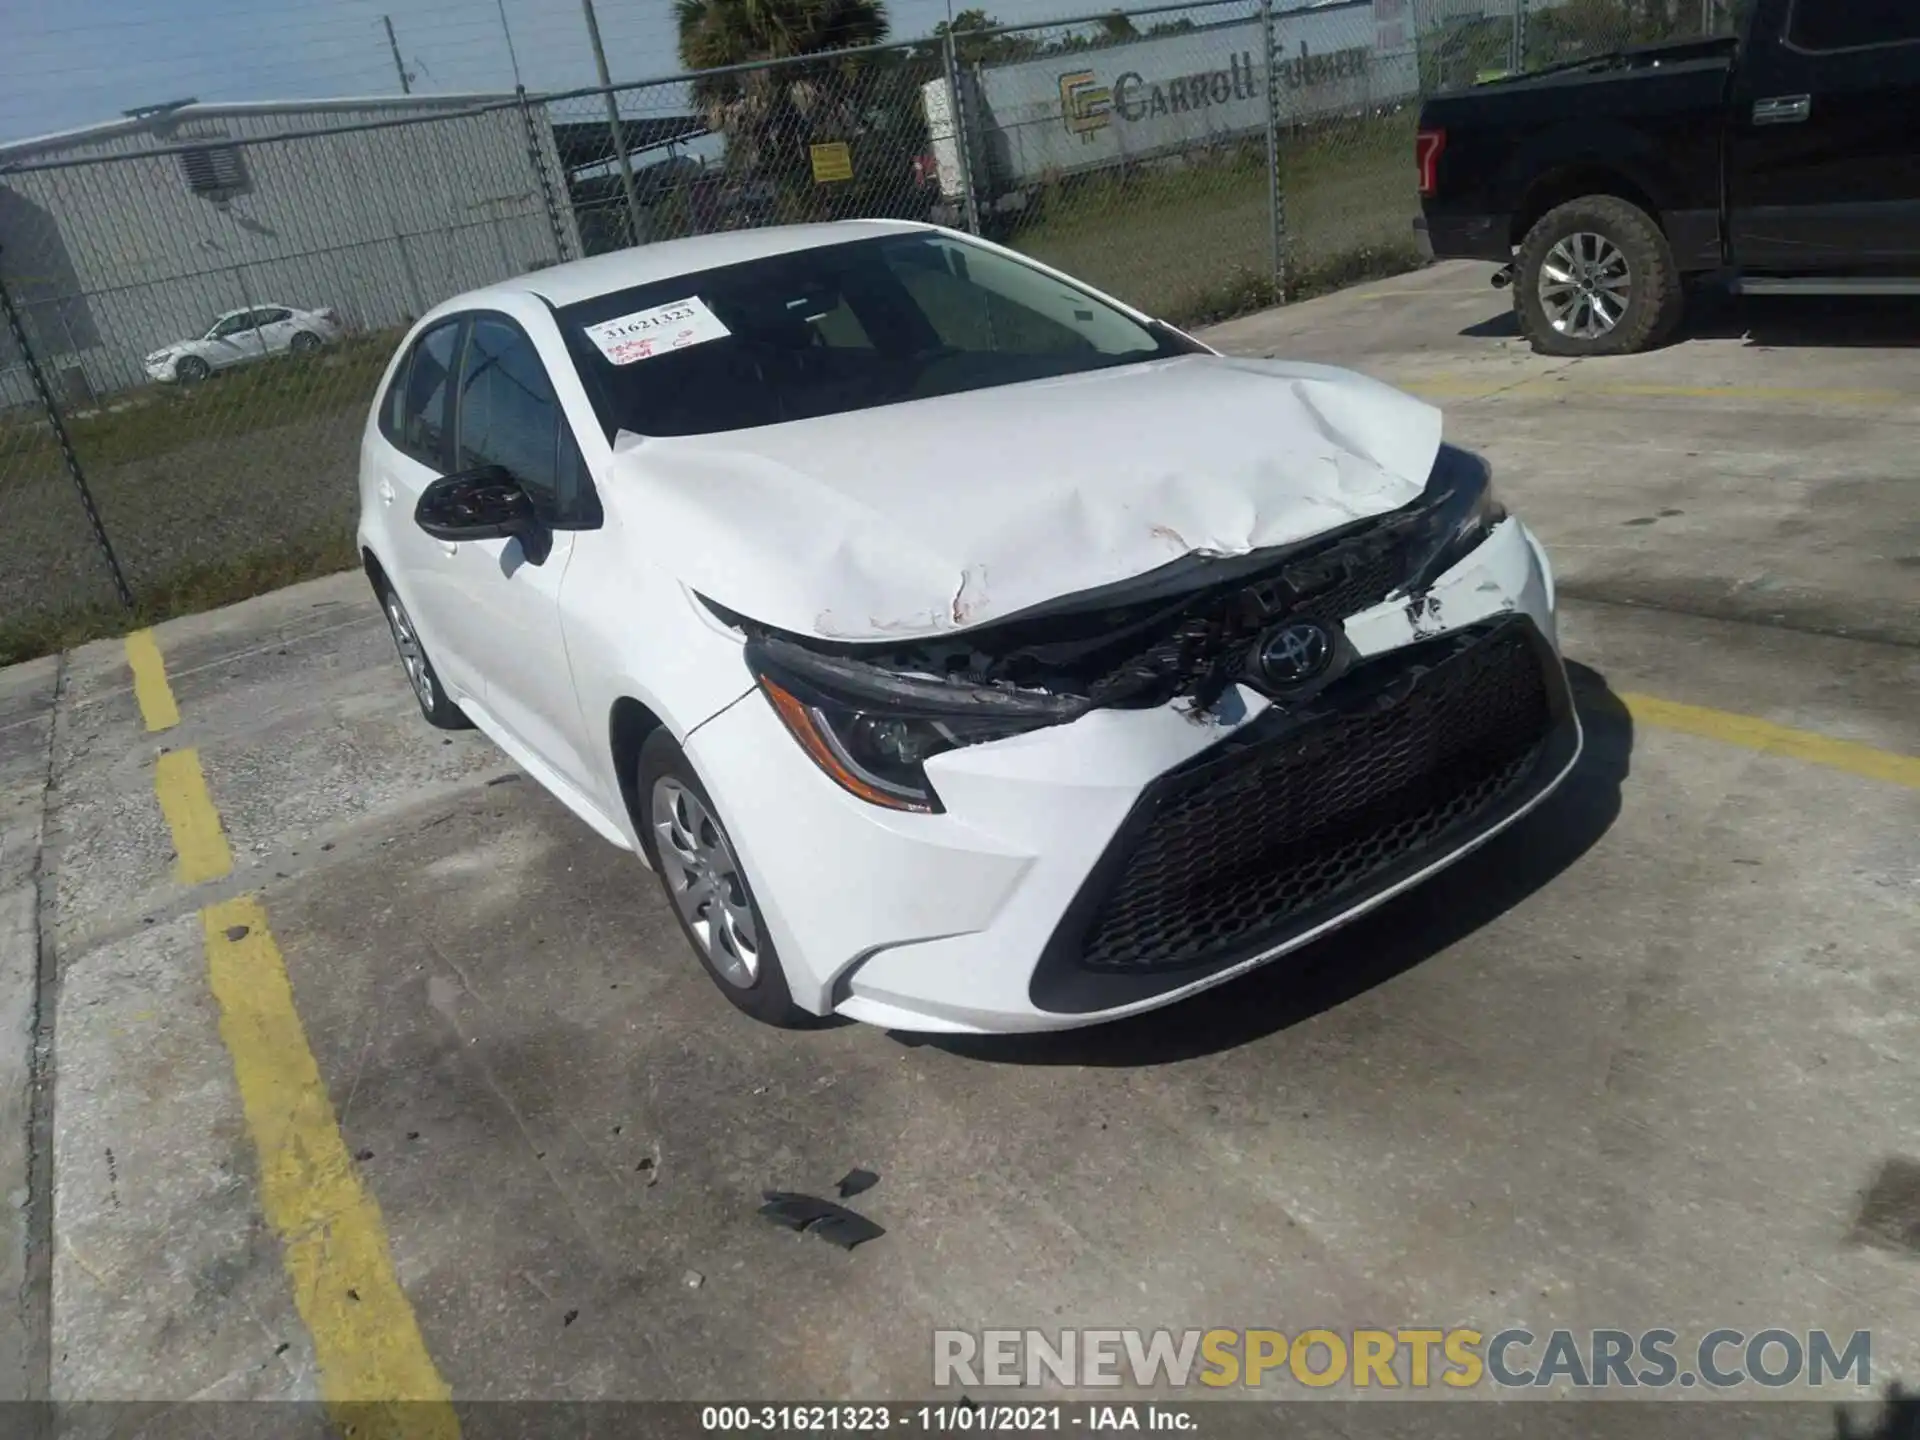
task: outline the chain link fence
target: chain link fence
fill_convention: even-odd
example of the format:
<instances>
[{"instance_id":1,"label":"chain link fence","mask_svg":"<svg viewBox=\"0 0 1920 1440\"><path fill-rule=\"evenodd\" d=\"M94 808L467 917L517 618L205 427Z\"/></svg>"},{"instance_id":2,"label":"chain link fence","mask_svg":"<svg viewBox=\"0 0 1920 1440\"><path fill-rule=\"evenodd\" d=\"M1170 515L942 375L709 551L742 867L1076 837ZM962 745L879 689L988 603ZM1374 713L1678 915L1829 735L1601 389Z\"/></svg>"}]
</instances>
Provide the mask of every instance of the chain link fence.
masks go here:
<instances>
[{"instance_id":1,"label":"chain link fence","mask_svg":"<svg viewBox=\"0 0 1920 1440\"><path fill-rule=\"evenodd\" d=\"M358 444L378 379L403 329L430 307L471 288L580 256L728 229L861 216L932 220L1006 243L1177 323L1196 324L1415 262L1413 134L1422 95L1633 43L1727 29L1739 0L1208 0L1003 27L972 11L928 38L555 95L500 94L278 105L180 106L0 152L0 662L124 624L129 611L174 614L352 563Z\"/></svg>"}]
</instances>

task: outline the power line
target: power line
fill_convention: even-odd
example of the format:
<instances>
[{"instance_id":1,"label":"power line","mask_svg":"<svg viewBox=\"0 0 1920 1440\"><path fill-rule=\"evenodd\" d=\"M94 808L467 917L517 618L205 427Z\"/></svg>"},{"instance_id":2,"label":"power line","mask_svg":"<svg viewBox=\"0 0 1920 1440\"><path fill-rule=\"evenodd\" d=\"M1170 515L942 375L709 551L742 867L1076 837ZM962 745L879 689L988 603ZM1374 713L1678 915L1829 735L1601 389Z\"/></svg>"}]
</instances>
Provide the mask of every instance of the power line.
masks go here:
<instances>
[{"instance_id":1,"label":"power line","mask_svg":"<svg viewBox=\"0 0 1920 1440\"><path fill-rule=\"evenodd\" d=\"M411 79L403 62L390 16L382 15L382 21L403 94L411 94Z\"/></svg>"}]
</instances>

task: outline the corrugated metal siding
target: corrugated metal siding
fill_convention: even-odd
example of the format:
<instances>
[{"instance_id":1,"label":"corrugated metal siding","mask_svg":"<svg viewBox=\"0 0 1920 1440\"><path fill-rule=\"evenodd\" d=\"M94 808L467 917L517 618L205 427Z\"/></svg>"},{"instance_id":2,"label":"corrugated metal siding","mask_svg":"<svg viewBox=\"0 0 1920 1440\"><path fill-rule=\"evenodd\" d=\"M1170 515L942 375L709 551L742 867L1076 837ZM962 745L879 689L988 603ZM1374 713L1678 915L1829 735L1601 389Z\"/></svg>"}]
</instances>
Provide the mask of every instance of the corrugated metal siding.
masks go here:
<instances>
[{"instance_id":1,"label":"corrugated metal siding","mask_svg":"<svg viewBox=\"0 0 1920 1440\"><path fill-rule=\"evenodd\" d=\"M282 139L288 132L394 120L393 107L327 107L190 115L165 127L82 140L36 155L30 168L0 173L0 254L39 343L59 367L80 363L98 393L143 383L142 357L162 344L202 333L219 312L264 303L335 308L356 329L396 326L450 295L561 259L529 151L526 123L518 107L461 115L429 114L413 124ZM176 154L153 154L163 144L238 142L247 180L243 191L222 200L193 193ZM542 108L535 108L535 124L551 177L560 173ZM60 163L108 156L102 163Z\"/></svg>"}]
</instances>

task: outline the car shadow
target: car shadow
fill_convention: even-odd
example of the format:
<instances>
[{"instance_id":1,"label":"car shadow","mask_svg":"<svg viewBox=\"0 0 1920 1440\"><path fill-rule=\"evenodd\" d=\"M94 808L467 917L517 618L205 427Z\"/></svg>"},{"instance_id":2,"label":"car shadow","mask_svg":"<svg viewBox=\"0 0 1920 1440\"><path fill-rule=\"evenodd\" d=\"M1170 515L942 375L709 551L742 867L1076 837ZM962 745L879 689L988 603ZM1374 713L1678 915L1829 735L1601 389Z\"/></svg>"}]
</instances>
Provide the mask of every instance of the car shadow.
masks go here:
<instances>
[{"instance_id":1,"label":"car shadow","mask_svg":"<svg viewBox=\"0 0 1920 1440\"><path fill-rule=\"evenodd\" d=\"M1835 1440L1913 1440L1920 1435L1920 1396L1906 1390L1896 1382L1888 1390L1872 1430L1855 1429L1851 1419L1844 1410L1836 1415Z\"/></svg>"},{"instance_id":2,"label":"car shadow","mask_svg":"<svg viewBox=\"0 0 1920 1440\"><path fill-rule=\"evenodd\" d=\"M1752 348L1910 348L1920 344L1920 299L1905 297L1828 297L1736 296L1718 287L1701 289L1690 299L1686 319L1676 339L1741 339Z\"/></svg>"},{"instance_id":3,"label":"car shadow","mask_svg":"<svg viewBox=\"0 0 1920 1440\"><path fill-rule=\"evenodd\" d=\"M1902 297L1832 298L1733 295L1721 287L1708 287L1690 297L1685 318L1667 347L1691 340L1742 340L1750 348L1909 348L1920 344L1920 299ZM1522 336L1517 316L1510 306L1457 332L1462 338L1516 339Z\"/></svg>"},{"instance_id":4,"label":"car shadow","mask_svg":"<svg viewBox=\"0 0 1920 1440\"><path fill-rule=\"evenodd\" d=\"M1098 1026L1033 1035L959 1036L888 1032L900 1044L933 1048L991 1063L1131 1067L1165 1064L1237 1048L1304 1022L1396 977L1495 920L1562 874L1604 835L1617 817L1634 741L1633 720L1602 677L1584 665L1567 666L1586 740L1574 772L1540 808L1444 873L1299 951L1170 1007Z\"/></svg>"}]
</instances>

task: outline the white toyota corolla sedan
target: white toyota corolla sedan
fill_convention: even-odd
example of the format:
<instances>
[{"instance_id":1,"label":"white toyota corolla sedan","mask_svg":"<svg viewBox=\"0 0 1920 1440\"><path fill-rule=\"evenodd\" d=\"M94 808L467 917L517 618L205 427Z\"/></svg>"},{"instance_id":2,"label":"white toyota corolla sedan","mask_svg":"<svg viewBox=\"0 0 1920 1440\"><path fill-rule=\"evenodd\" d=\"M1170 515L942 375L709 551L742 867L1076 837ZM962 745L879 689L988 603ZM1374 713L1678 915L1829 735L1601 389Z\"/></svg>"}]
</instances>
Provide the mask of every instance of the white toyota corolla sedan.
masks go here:
<instances>
[{"instance_id":1,"label":"white toyota corolla sedan","mask_svg":"<svg viewBox=\"0 0 1920 1440\"><path fill-rule=\"evenodd\" d=\"M1552 572L1533 535L1497 503L1484 462L1442 442L1439 412L1381 383L1323 366L1231 358L1058 272L978 239L915 223L852 222L675 240L548 269L449 301L418 322L390 366L363 440L359 542L420 707L436 726L476 725L597 832L655 869L699 959L734 1005L776 1025L832 1014L918 1031L1024 1031L1084 1025L1167 1004L1283 955L1437 872L1535 807L1573 767L1582 741L1556 641Z\"/></svg>"}]
</instances>

